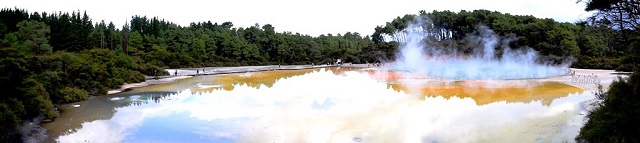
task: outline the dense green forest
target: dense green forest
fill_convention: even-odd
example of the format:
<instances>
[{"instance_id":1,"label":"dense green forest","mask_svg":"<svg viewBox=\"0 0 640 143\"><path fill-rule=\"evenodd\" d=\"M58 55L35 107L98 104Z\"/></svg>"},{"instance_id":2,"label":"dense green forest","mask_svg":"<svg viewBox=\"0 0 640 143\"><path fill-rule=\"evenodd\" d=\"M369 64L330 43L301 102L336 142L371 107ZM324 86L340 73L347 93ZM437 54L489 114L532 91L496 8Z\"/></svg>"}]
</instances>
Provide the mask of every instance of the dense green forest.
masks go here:
<instances>
[{"instance_id":1,"label":"dense green forest","mask_svg":"<svg viewBox=\"0 0 640 143\"><path fill-rule=\"evenodd\" d=\"M47 13L29 12L18 8L0 10L0 73L0 87L5 93L0 100L0 142L21 142L20 133L16 130L24 121L39 117L52 119L57 116L56 105L86 100L91 96L103 95L109 90L124 84L145 81L145 75L150 76L166 75L164 68L285 64L306 64L331 62L338 58L347 62L360 63L390 60L394 58L399 42L385 40L385 37L403 29L415 18L429 18L433 23L434 27L433 31L447 31L434 35L439 44L468 51L475 48L463 40L467 34L473 32L479 24L488 26L501 36L515 38L509 44L513 47L530 47L540 52L542 61L558 61L572 57L578 60L572 66L580 68L592 68L630 70L638 66L638 43L638 30L615 27L598 17L574 23L564 23L528 16L513 15L485 10L463 11L457 12L445 11L421 12L416 15L404 15L375 28L375 32L368 36L350 32L344 34L311 36L297 33L285 32L276 32L275 27L269 24L246 27L234 27L233 23L194 22L187 26L178 25L157 17L133 16L123 27L116 27L112 22L94 21L85 13L78 11L70 13Z\"/></svg>"}]
</instances>

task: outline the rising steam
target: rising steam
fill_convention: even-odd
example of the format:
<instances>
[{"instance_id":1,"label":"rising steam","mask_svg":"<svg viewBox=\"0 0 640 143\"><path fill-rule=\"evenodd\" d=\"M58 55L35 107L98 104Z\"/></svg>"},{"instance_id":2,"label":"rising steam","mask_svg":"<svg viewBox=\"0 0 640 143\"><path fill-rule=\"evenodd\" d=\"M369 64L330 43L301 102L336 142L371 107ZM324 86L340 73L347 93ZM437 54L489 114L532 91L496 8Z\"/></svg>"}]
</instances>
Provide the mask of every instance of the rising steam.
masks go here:
<instances>
[{"instance_id":1,"label":"rising steam","mask_svg":"<svg viewBox=\"0 0 640 143\"><path fill-rule=\"evenodd\" d=\"M508 46L510 39L502 39L486 26L478 26L475 32L466 37L465 42L481 46L483 48L474 48L469 52L458 51L454 48L449 48L437 45L434 41L439 41L450 37L452 33L445 30L434 28L430 21L417 17L407 28L392 35L400 44L399 53L397 54L396 61L392 68L396 70L404 70L431 77L464 80L520 79L531 78L543 78L553 76L565 75L571 62L567 62L559 64L542 63L538 61L538 52L530 48L526 48L514 49ZM495 50L499 45L503 52Z\"/></svg>"}]
</instances>

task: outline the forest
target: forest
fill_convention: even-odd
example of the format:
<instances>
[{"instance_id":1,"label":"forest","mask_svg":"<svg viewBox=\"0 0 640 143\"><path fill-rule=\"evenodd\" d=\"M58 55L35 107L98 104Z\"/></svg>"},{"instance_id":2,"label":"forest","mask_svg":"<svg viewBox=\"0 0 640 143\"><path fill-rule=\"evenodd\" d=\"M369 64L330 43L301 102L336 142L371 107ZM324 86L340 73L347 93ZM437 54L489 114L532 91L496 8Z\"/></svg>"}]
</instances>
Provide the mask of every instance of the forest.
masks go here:
<instances>
[{"instance_id":1,"label":"forest","mask_svg":"<svg viewBox=\"0 0 640 143\"><path fill-rule=\"evenodd\" d=\"M486 25L501 36L515 39L508 44L512 47L531 47L540 53L540 61L560 61L574 58L573 68L614 69L622 71L632 71L638 67L640 60L638 23L620 22L629 18L616 18L610 6L624 5L625 0L618 3L603 3L598 0L587 1L590 6L585 10L599 12L590 18L573 23L559 22L552 19L510 14L487 10L459 11L423 11L398 17L375 28L375 32L370 35L352 32L314 36L289 32L276 32L275 27L269 24L256 24L250 27L235 27L232 22L214 23L210 21L192 23L187 26L178 25L160 18L135 15L123 27L116 27L112 22L94 21L83 11L49 13L30 12L17 8L5 8L0 11L0 87L5 93L0 98L0 136L0 142L21 142L21 134L17 129L24 123L35 118L56 119L58 105L86 100L90 97L104 95L110 89L117 88L124 83L144 82L145 76L157 76L169 74L163 69L168 68L289 64L314 64L331 62L337 59L354 63L367 63L393 60L399 43L388 39L389 35L402 30L415 18L429 18L433 24L434 38L440 39L438 43L464 52L477 48L463 40L466 34L473 32L478 25ZM580 136L580 140L591 141L585 136ZM640 15L631 11L631 17Z\"/></svg>"}]
</instances>

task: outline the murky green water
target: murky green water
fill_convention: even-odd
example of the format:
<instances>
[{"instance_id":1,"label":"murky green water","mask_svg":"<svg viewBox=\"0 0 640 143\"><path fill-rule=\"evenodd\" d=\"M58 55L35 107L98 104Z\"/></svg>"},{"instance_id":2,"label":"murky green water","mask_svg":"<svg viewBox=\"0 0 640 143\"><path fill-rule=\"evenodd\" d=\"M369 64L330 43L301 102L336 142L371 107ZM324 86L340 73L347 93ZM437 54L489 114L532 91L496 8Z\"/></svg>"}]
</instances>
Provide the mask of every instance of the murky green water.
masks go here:
<instances>
[{"instance_id":1,"label":"murky green water","mask_svg":"<svg viewBox=\"0 0 640 143\"><path fill-rule=\"evenodd\" d=\"M50 141L67 142L253 142L463 142L551 142L572 141L583 122L583 112L578 103L594 98L593 94L563 83L535 81L448 81L428 79L397 77L393 74L346 68L336 69L324 69L276 71L196 77L169 84L150 86L115 95L96 97L81 103L79 108L65 107L61 118L44 126L49 129Z\"/></svg>"}]
</instances>

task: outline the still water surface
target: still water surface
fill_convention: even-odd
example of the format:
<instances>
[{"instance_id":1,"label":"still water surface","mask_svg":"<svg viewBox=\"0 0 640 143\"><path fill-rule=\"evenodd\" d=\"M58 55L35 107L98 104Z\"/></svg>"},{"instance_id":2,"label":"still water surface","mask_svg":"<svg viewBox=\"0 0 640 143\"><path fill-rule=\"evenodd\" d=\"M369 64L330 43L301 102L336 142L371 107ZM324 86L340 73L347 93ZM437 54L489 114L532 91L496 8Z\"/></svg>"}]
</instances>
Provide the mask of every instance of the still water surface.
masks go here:
<instances>
[{"instance_id":1,"label":"still water surface","mask_svg":"<svg viewBox=\"0 0 640 143\"><path fill-rule=\"evenodd\" d=\"M96 97L80 103L80 108L65 108L61 118L44 125L49 131L50 141L65 142L271 142L495 142L551 142L572 141L584 121L584 110L579 106L580 102L594 98L593 94L563 83L532 80L486 81L452 81L414 76L407 76L401 72L397 72L340 68L291 70L193 77L173 83L140 88L120 94Z\"/></svg>"}]
</instances>

